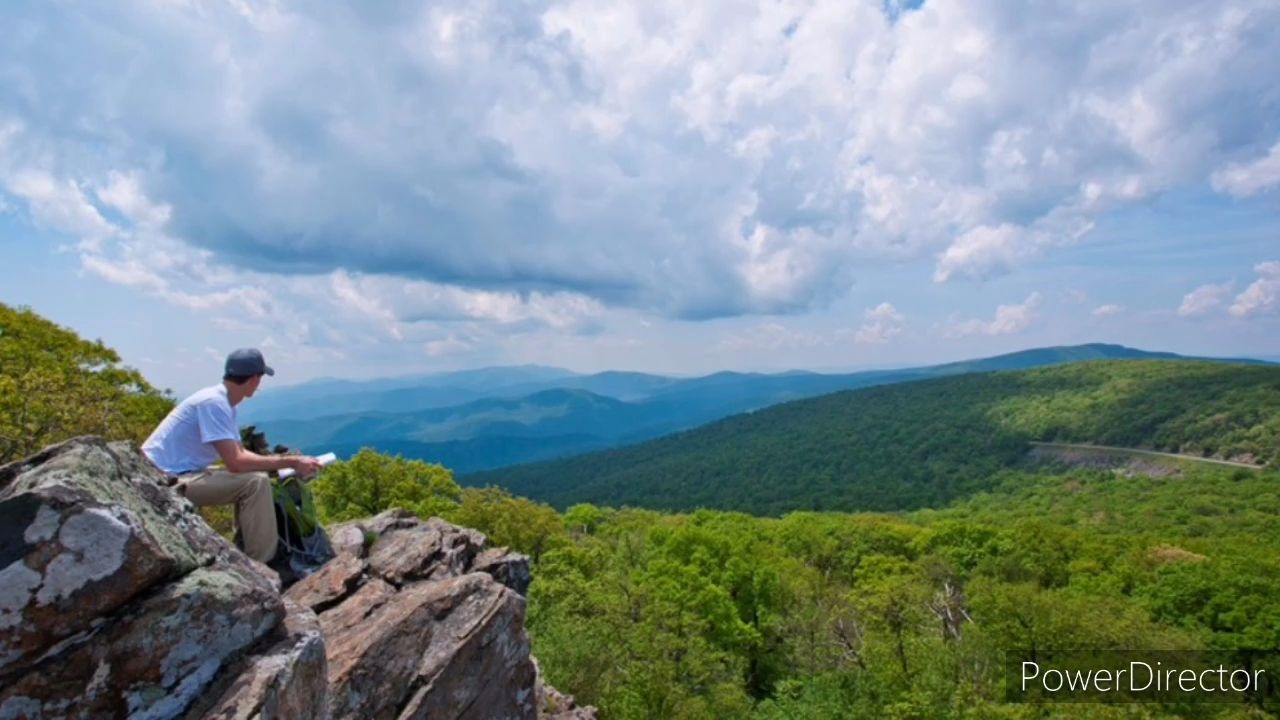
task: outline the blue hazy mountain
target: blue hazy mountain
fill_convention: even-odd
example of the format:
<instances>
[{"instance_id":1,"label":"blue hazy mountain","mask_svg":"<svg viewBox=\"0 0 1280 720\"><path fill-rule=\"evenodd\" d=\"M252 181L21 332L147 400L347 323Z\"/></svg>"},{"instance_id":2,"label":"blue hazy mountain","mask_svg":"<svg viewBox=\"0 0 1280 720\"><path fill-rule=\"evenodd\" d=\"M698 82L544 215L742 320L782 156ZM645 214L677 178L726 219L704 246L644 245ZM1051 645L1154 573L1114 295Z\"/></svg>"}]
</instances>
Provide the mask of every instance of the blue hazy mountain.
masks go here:
<instances>
[{"instance_id":1,"label":"blue hazy mountain","mask_svg":"<svg viewBox=\"0 0 1280 720\"><path fill-rule=\"evenodd\" d=\"M702 507L776 516L798 510L853 512L945 507L954 500L997 487L1002 470L1026 462L1030 440L1149 450L1277 467L1280 461L1277 433L1280 415L1280 366L1163 360L1102 360L999 372L963 373L826 394L731 417L642 443L460 476L459 483L470 486L498 485L515 495L547 503L562 510L580 502L686 512Z\"/></svg>"},{"instance_id":2,"label":"blue hazy mountain","mask_svg":"<svg viewBox=\"0 0 1280 720\"><path fill-rule=\"evenodd\" d=\"M696 378L680 378L630 372L608 372L584 375L561 369L538 366L496 368L362 382L327 380L265 392L246 405L243 421L255 423L271 440L310 452L333 451L345 457L364 447L440 463L460 474L628 445L785 402L855 388L973 372L1030 368L1094 359L1180 359L1173 353L1148 352L1116 345L1091 345L1033 349L994 357L926 367L833 374L796 371L774 374L722 372Z\"/></svg>"},{"instance_id":3,"label":"blue hazy mountain","mask_svg":"<svg viewBox=\"0 0 1280 720\"><path fill-rule=\"evenodd\" d=\"M241 419L247 423L261 423L266 420L286 418L306 418L357 412L403 412L458 405L488 397L527 394L524 390L507 391L506 388L545 387L577 377L575 373L559 368L531 365L506 367L492 367L460 371L360 381L333 379L321 379L283 387L266 387L241 410Z\"/></svg>"}]
</instances>

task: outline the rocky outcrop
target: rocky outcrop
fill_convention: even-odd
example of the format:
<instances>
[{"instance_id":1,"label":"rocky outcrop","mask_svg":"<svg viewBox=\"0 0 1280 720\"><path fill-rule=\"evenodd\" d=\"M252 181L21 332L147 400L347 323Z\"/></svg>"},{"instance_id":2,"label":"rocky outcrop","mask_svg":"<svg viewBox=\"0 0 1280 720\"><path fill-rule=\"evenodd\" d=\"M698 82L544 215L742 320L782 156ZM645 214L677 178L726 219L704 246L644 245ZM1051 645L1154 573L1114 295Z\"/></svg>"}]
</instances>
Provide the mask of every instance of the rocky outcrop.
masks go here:
<instances>
[{"instance_id":1,"label":"rocky outcrop","mask_svg":"<svg viewBox=\"0 0 1280 720\"><path fill-rule=\"evenodd\" d=\"M366 521L335 527L332 532L340 556L316 573L292 587L285 596L317 613L326 641L329 664L329 705L332 718L537 718L535 673L524 628L524 592L529 574L527 558L500 550L486 551L484 535L433 518L424 522L404 511L389 511Z\"/></svg>"},{"instance_id":2,"label":"rocky outcrop","mask_svg":"<svg viewBox=\"0 0 1280 720\"><path fill-rule=\"evenodd\" d=\"M339 557L280 596L278 579L213 532L187 501L163 485L164 478L130 446L81 437L0 469L0 718L460 718L595 718L595 713L542 684L524 628L525 593L531 579L527 557L490 547L481 533L396 510L330 530Z\"/></svg>"},{"instance_id":3,"label":"rocky outcrop","mask_svg":"<svg viewBox=\"0 0 1280 720\"><path fill-rule=\"evenodd\" d=\"M128 446L86 437L49 448L32 458L0 468L0 718L177 718L224 686L242 688L224 707L226 717L284 717L272 709L284 700L310 711L325 704L327 687L320 685L318 697L296 698L302 680L326 675L317 632L312 651L282 652L279 645L294 640L276 578L213 532L188 502L160 484L164 478ZM313 613L298 606L292 618L295 627L316 622ZM257 668L259 662L281 666L274 676Z\"/></svg>"},{"instance_id":4,"label":"rocky outcrop","mask_svg":"<svg viewBox=\"0 0 1280 720\"><path fill-rule=\"evenodd\" d=\"M249 720L253 718L323 718L328 689L326 668L325 645L318 621L314 613L286 600L284 604L286 612L283 628L276 643L246 658L224 675L223 684L210 689L186 714L186 719L213 718L229 720Z\"/></svg>"}]
</instances>

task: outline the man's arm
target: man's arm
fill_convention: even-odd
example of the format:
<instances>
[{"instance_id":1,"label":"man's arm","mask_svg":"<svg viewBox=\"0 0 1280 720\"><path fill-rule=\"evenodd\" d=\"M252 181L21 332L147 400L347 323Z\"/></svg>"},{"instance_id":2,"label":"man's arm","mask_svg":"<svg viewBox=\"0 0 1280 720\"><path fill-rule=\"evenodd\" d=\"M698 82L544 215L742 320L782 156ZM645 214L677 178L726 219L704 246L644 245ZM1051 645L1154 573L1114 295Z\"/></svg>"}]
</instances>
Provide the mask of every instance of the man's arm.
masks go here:
<instances>
[{"instance_id":1,"label":"man's arm","mask_svg":"<svg viewBox=\"0 0 1280 720\"><path fill-rule=\"evenodd\" d=\"M313 458L304 456L265 456L246 450L239 441L230 439L216 441L212 443L222 459L225 466L232 473L279 470L287 468L295 470L300 476L307 477L317 472L321 466L319 462Z\"/></svg>"}]
</instances>

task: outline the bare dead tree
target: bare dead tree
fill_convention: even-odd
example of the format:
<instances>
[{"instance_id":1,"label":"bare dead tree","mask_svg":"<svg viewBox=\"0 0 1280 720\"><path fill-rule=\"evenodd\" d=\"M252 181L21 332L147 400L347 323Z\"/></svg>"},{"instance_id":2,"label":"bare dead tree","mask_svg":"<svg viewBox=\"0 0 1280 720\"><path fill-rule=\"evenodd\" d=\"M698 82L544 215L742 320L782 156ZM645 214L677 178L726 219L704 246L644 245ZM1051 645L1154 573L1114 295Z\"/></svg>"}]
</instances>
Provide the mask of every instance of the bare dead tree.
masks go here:
<instances>
[{"instance_id":1,"label":"bare dead tree","mask_svg":"<svg viewBox=\"0 0 1280 720\"><path fill-rule=\"evenodd\" d=\"M974 622L967 609L967 599L959 585L947 578L943 583L942 588L936 592L928 604L929 608L938 619L941 625L942 639L946 642L957 641L961 639L961 629L963 624Z\"/></svg>"},{"instance_id":2,"label":"bare dead tree","mask_svg":"<svg viewBox=\"0 0 1280 720\"><path fill-rule=\"evenodd\" d=\"M864 630L863 625L853 618L840 617L836 619L833 625L833 633L835 640L835 644L839 650L839 657L843 663L852 663L865 670L866 666L863 654L864 636Z\"/></svg>"}]
</instances>

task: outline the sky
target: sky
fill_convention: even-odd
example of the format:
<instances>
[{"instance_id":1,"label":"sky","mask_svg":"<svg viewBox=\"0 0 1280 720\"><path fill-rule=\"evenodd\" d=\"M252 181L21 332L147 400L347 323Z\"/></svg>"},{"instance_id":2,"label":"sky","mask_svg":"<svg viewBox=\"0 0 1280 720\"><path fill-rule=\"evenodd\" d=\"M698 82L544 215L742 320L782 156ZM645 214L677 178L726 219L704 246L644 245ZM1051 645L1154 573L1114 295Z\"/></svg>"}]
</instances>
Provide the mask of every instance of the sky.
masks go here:
<instances>
[{"instance_id":1,"label":"sky","mask_svg":"<svg viewBox=\"0 0 1280 720\"><path fill-rule=\"evenodd\" d=\"M532 362L586 372L621 369L689 375L725 370L835 370L929 364L1041 346L1105 342L1206 356L1280 356L1280 5L1272 0L1116 0L1109 3L903 0L443 0L436 2L149 0L85 3L17 0L0 4L0 302L24 306L115 349L157 385L183 393L218 380L228 350L257 345L285 385L318 377L367 378Z\"/></svg>"}]
</instances>

